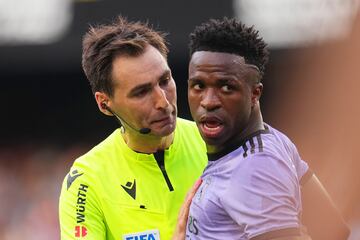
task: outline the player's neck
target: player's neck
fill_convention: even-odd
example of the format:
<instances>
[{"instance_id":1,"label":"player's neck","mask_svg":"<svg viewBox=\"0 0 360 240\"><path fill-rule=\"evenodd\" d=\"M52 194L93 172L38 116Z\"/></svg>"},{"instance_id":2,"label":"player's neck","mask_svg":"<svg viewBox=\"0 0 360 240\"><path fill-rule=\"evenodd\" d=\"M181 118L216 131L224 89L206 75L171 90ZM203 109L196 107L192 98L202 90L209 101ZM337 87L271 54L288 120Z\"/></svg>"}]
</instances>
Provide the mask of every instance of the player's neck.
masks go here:
<instances>
[{"instance_id":1,"label":"player's neck","mask_svg":"<svg viewBox=\"0 0 360 240\"><path fill-rule=\"evenodd\" d=\"M263 121L261 110L259 105L256 105L256 108L253 113L251 117L248 125L245 130L241 132L241 134L236 138L240 141L241 141L248 136L260 130L264 130L265 128Z\"/></svg>"},{"instance_id":2,"label":"player's neck","mask_svg":"<svg viewBox=\"0 0 360 240\"><path fill-rule=\"evenodd\" d=\"M240 143L246 138L252 134L260 130L264 130L265 128L263 121L262 115L259 104L257 104L252 112L249 120L247 125L245 129L241 129L239 134L235 136L224 144L222 145L207 145L207 152L212 154L215 153L220 152L226 148L229 144L235 144Z\"/></svg>"},{"instance_id":3,"label":"player's neck","mask_svg":"<svg viewBox=\"0 0 360 240\"><path fill-rule=\"evenodd\" d=\"M146 153L152 153L169 148L173 141L174 137L174 132L169 135L162 137L152 135L136 134L132 134L131 132L127 131L121 134L128 147L137 152Z\"/></svg>"}]
</instances>

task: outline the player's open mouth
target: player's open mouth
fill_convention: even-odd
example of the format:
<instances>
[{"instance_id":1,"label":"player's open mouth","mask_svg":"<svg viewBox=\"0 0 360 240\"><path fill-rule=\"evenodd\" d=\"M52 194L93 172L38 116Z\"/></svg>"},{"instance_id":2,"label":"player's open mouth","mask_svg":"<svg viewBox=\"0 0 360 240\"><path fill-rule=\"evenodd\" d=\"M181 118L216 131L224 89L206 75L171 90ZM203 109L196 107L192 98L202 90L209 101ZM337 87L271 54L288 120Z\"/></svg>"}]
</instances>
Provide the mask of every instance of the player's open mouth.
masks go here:
<instances>
[{"instance_id":1,"label":"player's open mouth","mask_svg":"<svg viewBox=\"0 0 360 240\"><path fill-rule=\"evenodd\" d=\"M200 129L204 137L211 138L217 137L221 132L223 130L224 126L220 120L216 118L205 118L204 120L200 122Z\"/></svg>"}]
</instances>

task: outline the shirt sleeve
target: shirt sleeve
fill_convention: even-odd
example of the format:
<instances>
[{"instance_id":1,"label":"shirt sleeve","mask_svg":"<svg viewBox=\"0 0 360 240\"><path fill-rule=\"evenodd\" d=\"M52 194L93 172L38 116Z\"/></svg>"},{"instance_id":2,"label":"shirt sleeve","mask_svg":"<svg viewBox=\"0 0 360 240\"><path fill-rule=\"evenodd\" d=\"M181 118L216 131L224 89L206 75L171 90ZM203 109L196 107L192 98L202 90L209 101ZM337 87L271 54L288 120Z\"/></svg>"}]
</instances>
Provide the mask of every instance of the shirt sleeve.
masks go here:
<instances>
[{"instance_id":1,"label":"shirt sleeve","mask_svg":"<svg viewBox=\"0 0 360 240\"><path fill-rule=\"evenodd\" d=\"M99 207L99 203L96 197L94 180L89 177L87 173L76 167L72 167L70 171L66 176L63 182L59 202L59 214L61 237L62 240L75 239L99 240L106 239L105 227L101 211Z\"/></svg>"},{"instance_id":2,"label":"shirt sleeve","mask_svg":"<svg viewBox=\"0 0 360 240\"><path fill-rule=\"evenodd\" d=\"M294 164L296 168L298 179L301 181L308 180L308 178L312 176L313 173L312 172L309 168L308 164L302 159L296 147L292 142L291 144L292 152L293 156Z\"/></svg>"},{"instance_id":3,"label":"shirt sleeve","mask_svg":"<svg viewBox=\"0 0 360 240\"><path fill-rule=\"evenodd\" d=\"M289 159L280 159L268 153L260 153L250 157L234 171L226 190L221 200L224 209L229 215L239 226L243 228L249 238L273 231L284 229L297 228L300 226L299 219L299 214L301 206L299 181L298 181L296 169Z\"/></svg>"}]
</instances>

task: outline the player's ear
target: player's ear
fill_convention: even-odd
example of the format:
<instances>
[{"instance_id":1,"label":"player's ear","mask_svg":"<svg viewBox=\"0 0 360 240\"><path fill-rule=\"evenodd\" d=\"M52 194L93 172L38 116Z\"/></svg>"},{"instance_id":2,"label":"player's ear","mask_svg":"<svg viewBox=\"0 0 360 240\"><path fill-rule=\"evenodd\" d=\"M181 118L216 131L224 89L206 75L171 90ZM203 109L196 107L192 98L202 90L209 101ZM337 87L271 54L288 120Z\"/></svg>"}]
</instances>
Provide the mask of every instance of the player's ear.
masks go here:
<instances>
[{"instance_id":1,"label":"player's ear","mask_svg":"<svg viewBox=\"0 0 360 240\"><path fill-rule=\"evenodd\" d=\"M263 88L263 84L260 82L253 84L252 91L252 95L251 99L252 103L252 107L255 106L255 105L259 100L261 96Z\"/></svg>"}]
</instances>

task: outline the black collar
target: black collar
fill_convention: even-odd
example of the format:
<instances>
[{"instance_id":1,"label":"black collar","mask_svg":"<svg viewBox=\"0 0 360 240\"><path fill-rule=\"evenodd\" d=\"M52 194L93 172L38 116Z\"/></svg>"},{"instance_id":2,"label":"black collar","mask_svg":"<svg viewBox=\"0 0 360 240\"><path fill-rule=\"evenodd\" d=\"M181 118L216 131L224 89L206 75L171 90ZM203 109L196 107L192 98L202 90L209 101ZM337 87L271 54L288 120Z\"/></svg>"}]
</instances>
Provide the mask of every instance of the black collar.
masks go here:
<instances>
[{"instance_id":1,"label":"black collar","mask_svg":"<svg viewBox=\"0 0 360 240\"><path fill-rule=\"evenodd\" d=\"M266 134L270 132L269 128L265 123L264 125L265 129L262 129L254 132L250 134L241 140L239 141L234 142L230 144L220 151L215 153L207 153L208 159L210 161L215 161L226 155L235 150L241 146L245 143L250 139L258 135L262 134Z\"/></svg>"}]
</instances>

